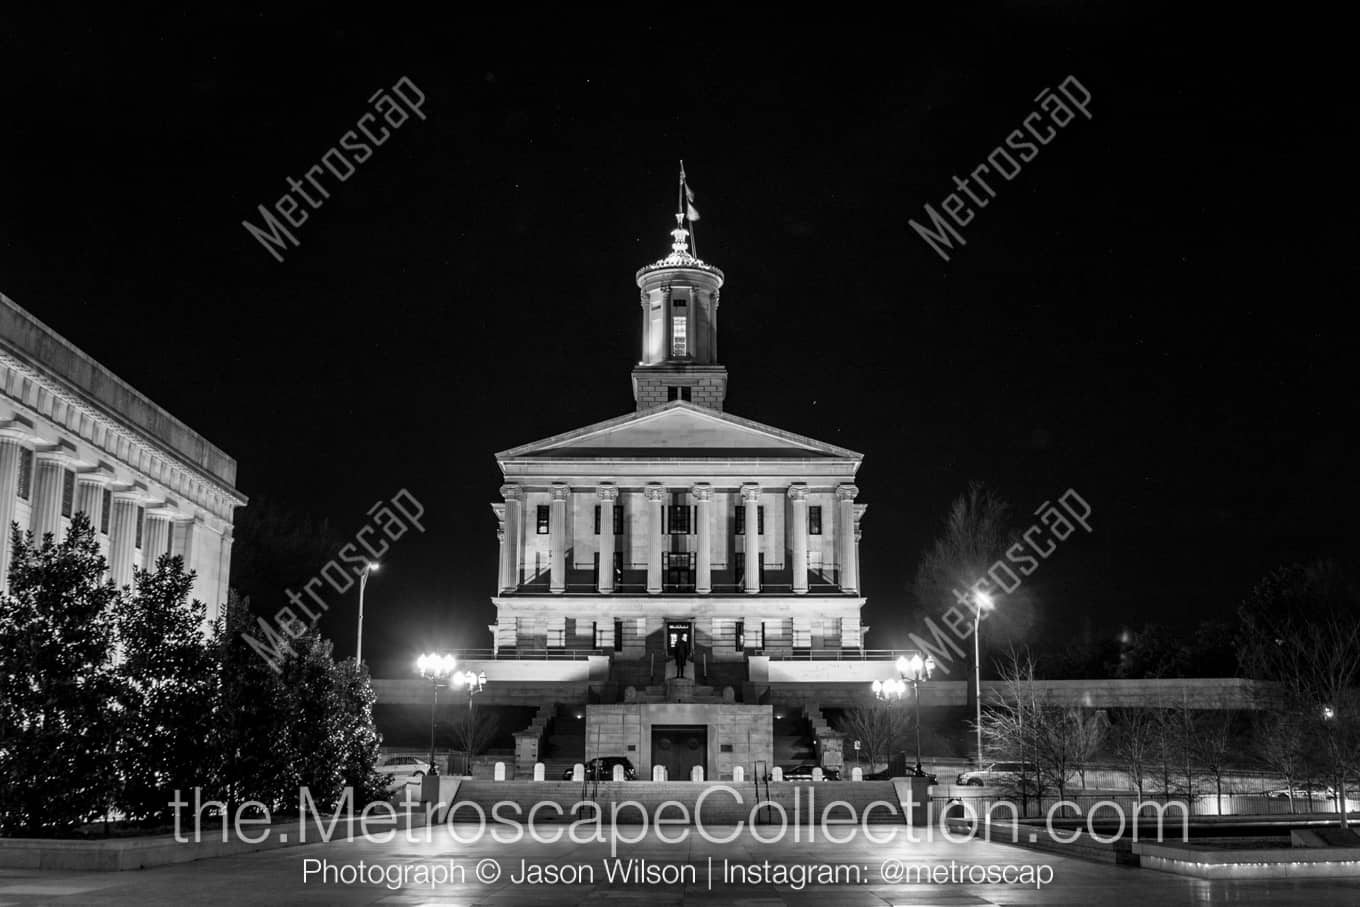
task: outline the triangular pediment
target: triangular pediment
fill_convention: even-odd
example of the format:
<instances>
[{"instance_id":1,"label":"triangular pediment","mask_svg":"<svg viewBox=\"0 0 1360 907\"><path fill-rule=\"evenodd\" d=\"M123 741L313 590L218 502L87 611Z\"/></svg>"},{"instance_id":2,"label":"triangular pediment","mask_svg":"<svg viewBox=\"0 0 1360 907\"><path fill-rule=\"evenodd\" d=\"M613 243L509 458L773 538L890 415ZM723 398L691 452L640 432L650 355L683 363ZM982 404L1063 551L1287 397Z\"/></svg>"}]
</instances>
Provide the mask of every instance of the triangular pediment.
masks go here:
<instances>
[{"instance_id":1,"label":"triangular pediment","mask_svg":"<svg viewBox=\"0 0 1360 907\"><path fill-rule=\"evenodd\" d=\"M859 453L684 401L675 401L659 407L626 415L498 453L497 460L532 458L625 458L629 457L702 458L726 457L749 458L841 459L862 460Z\"/></svg>"}]
</instances>

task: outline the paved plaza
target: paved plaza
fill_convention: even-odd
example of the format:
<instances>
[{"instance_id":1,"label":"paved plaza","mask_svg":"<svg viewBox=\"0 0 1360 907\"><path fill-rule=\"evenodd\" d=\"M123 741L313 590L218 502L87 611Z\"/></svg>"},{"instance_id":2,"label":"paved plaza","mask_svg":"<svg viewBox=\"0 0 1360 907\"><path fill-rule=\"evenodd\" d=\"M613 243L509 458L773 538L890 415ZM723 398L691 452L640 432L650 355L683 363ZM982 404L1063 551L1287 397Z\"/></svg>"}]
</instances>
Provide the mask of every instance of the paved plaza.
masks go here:
<instances>
[{"instance_id":1,"label":"paved plaza","mask_svg":"<svg viewBox=\"0 0 1360 907\"><path fill-rule=\"evenodd\" d=\"M1316 905L1360 904L1360 879L1210 882L1143 869L1092 863L994 843L907 842L907 829L873 829L881 844L859 837L848 845L786 840L763 845L744 830L732 843L710 843L692 832L682 844L664 843L652 832L637 845L620 845L617 868L641 872L644 859L654 881L610 881L605 870L611 859L608 844L536 843L500 844L487 836L473 844L454 844L441 829L430 842L413 843L400 837L386 844L360 840L310 845L138 871L99 873L0 870L0 905L251 905L304 904L327 905L627 905L732 904L855 907L859 905L1056 905L1179 904ZM1052 874L1047 885L950 881L951 865L983 866L1013 878ZM941 883L889 884L883 878L885 860L900 860L902 868L937 867ZM338 872L355 873L359 863L393 883L335 881ZM745 868L745 881L723 881L724 866ZM712 837L726 837L736 829L708 829ZM550 880L554 873L581 876L575 881ZM484 876L500 873L496 881L478 881L479 866ZM322 865L330 865L332 880L320 878ZM836 880L818 881L817 875L836 874ZM794 872L811 879L800 886ZM671 884L664 877L684 876ZM563 827L547 828L546 837Z\"/></svg>"}]
</instances>

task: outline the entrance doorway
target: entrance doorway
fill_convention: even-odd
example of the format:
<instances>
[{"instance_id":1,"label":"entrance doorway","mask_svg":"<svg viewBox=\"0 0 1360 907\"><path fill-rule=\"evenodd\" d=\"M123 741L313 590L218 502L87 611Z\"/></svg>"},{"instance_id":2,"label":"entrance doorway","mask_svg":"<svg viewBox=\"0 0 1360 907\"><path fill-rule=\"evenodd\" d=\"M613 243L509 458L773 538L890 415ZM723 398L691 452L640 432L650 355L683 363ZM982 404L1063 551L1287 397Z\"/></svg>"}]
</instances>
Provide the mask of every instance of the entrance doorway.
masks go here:
<instances>
[{"instance_id":1,"label":"entrance doorway","mask_svg":"<svg viewBox=\"0 0 1360 907\"><path fill-rule=\"evenodd\" d=\"M688 666L693 663L693 644L692 621L681 621L669 620L666 624L665 653L669 664L664 676L668 677L681 675L678 670L682 654L685 667L684 676L693 676L693 671Z\"/></svg>"},{"instance_id":2,"label":"entrance doorway","mask_svg":"<svg viewBox=\"0 0 1360 907\"><path fill-rule=\"evenodd\" d=\"M688 781L695 765L705 768L705 778L708 778L707 753L707 727L703 725L680 725L676 726L652 726L652 764L665 766L668 779L675 781Z\"/></svg>"}]
</instances>

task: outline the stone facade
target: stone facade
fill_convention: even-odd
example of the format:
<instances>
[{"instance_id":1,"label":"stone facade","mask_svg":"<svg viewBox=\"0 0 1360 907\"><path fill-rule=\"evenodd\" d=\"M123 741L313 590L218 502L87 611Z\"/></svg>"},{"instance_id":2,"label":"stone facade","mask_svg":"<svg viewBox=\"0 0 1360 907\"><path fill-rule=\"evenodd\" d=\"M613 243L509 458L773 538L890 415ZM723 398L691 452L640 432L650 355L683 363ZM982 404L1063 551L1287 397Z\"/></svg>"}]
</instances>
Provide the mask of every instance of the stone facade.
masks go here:
<instances>
[{"instance_id":1,"label":"stone facade","mask_svg":"<svg viewBox=\"0 0 1360 907\"><path fill-rule=\"evenodd\" d=\"M21 530L62 535L75 512L88 513L115 583L130 583L134 567L149 567L164 552L183 556L187 568L197 573L192 594L207 605L208 621L215 619L226 599L235 508L247 502L235 488L236 462L4 296L0 294L0 527L0 589L6 581L10 552L9 526L16 522Z\"/></svg>"}]
</instances>

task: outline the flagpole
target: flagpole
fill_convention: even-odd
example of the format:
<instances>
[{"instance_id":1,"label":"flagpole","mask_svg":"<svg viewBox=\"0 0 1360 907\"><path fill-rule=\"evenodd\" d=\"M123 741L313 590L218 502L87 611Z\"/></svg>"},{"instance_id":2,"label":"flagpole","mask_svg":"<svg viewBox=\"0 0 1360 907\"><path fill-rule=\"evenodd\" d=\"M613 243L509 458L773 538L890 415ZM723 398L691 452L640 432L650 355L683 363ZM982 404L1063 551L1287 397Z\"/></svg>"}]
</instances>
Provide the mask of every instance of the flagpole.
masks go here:
<instances>
[{"instance_id":1,"label":"flagpole","mask_svg":"<svg viewBox=\"0 0 1360 907\"><path fill-rule=\"evenodd\" d=\"M687 188L683 164L681 160L681 183L682 195L681 202L683 206L681 210L685 212L689 227L692 252L693 256L698 259L697 242L697 235L695 227L695 222L688 217L688 213L690 208L688 201L689 194Z\"/></svg>"}]
</instances>

